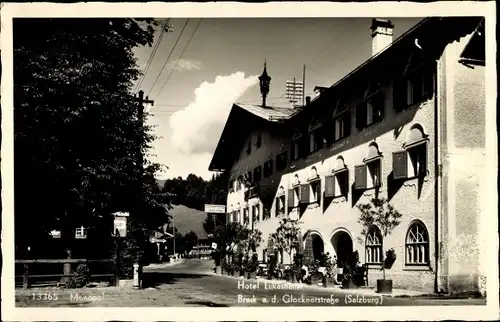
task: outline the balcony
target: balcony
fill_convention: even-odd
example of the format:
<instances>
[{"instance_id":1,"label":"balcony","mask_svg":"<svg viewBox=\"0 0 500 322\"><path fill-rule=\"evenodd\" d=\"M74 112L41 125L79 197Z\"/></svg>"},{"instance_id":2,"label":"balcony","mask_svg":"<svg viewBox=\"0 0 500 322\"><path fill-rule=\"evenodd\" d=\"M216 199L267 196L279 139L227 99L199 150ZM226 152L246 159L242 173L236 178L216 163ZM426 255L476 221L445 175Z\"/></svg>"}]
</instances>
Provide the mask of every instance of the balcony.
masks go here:
<instances>
[{"instance_id":1,"label":"balcony","mask_svg":"<svg viewBox=\"0 0 500 322\"><path fill-rule=\"evenodd\" d=\"M258 196L259 194L259 185L255 184L251 186L245 191L245 200L247 200Z\"/></svg>"}]
</instances>

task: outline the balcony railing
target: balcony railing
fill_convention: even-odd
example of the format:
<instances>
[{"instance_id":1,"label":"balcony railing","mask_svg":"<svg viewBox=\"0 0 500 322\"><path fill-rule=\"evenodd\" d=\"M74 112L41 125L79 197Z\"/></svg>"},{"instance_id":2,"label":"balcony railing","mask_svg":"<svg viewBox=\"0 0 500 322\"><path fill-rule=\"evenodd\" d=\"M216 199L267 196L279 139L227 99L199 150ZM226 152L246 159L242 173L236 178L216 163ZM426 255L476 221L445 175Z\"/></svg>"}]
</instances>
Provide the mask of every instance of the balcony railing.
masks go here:
<instances>
[{"instance_id":1,"label":"balcony railing","mask_svg":"<svg viewBox=\"0 0 500 322\"><path fill-rule=\"evenodd\" d=\"M258 196L259 192L259 185L255 185L257 184L250 186L245 192L245 199L250 199L254 197Z\"/></svg>"}]
</instances>

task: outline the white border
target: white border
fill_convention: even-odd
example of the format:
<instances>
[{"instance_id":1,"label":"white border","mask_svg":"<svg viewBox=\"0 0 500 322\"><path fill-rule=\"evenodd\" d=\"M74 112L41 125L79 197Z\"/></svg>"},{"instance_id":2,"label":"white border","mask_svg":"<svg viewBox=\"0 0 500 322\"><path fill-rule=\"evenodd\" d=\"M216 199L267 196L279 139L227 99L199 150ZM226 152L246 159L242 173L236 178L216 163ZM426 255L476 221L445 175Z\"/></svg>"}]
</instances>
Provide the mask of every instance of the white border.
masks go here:
<instances>
[{"instance_id":1,"label":"white border","mask_svg":"<svg viewBox=\"0 0 500 322\"><path fill-rule=\"evenodd\" d=\"M373 17L482 16L486 17L487 52L486 87L486 129L487 173L497 173L496 94L496 83L495 2L458 2L444 1L429 3L387 2L356 3L282 2L252 4L246 3L175 3L171 4L157 3L92 3L64 4L42 3L4 4L1 10L2 86L2 187L3 208L2 219L3 224L2 239L3 264L2 279L2 311L4 320L32 321L37 320L95 321L102 320L165 320L184 320L199 321L208 319L213 320L242 319L247 320L268 320L278 316L280 320L357 320L361 319L380 320L438 320L443 319L474 320L498 318L498 269L497 192L495 180L488 180L492 187L486 190L490 194L484 199L489 201L482 206L491 213L489 222L483 224L482 230L488 238L482 248L487 252L486 257L490 259L487 275L488 304L484 307L453 307L449 306L429 307L380 307L376 308L356 307L298 307L276 308L267 307L257 308L243 307L221 308L94 308L15 308L13 274L14 269L13 172L13 110L12 21L11 17L116 17L129 16L156 17L352 17Z\"/></svg>"}]
</instances>

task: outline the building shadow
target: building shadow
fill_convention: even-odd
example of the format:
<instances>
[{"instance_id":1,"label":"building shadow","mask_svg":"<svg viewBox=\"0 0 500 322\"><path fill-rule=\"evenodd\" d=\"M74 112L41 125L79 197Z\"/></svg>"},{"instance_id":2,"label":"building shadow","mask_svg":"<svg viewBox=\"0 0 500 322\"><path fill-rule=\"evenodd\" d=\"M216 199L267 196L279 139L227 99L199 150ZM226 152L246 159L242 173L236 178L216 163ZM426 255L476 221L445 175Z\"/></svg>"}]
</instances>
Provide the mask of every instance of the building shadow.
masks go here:
<instances>
[{"instance_id":1,"label":"building shadow","mask_svg":"<svg viewBox=\"0 0 500 322\"><path fill-rule=\"evenodd\" d=\"M143 288L156 287L160 285L169 284L174 284L179 282L184 279L197 279L206 276L202 274L192 274L164 272L144 272L142 278L143 284Z\"/></svg>"},{"instance_id":2,"label":"building shadow","mask_svg":"<svg viewBox=\"0 0 500 322\"><path fill-rule=\"evenodd\" d=\"M404 181L405 180L398 180L394 179L393 175L393 171L390 171L392 172L388 174L387 179L387 195L388 201L391 201L392 199L397 193L403 185Z\"/></svg>"}]
</instances>

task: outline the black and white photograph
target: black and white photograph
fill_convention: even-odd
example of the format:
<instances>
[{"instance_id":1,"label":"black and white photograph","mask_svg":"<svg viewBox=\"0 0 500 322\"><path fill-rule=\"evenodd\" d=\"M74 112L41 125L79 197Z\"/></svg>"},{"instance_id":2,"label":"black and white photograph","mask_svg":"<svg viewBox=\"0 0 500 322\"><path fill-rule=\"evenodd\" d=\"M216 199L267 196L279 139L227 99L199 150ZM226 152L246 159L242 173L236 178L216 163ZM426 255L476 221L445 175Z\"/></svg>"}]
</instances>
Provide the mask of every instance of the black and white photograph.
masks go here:
<instances>
[{"instance_id":1,"label":"black and white photograph","mask_svg":"<svg viewBox=\"0 0 500 322\"><path fill-rule=\"evenodd\" d=\"M453 4L453 9L437 2L413 7L409 2L351 8L349 4L297 5L294 15L290 6L237 4L223 13L216 3L182 5L154 4L4 4L1 10L2 92L2 310L8 319L132 320L159 320L168 313L169 319L219 320L228 318L266 320L276 313L274 320L391 319L498 318L498 247L496 95L495 2ZM74 308L89 309L75 314Z\"/></svg>"}]
</instances>

